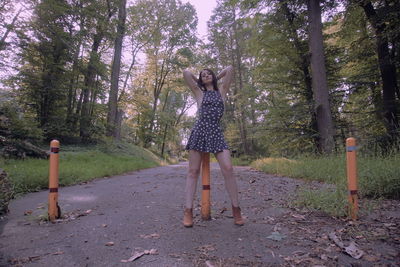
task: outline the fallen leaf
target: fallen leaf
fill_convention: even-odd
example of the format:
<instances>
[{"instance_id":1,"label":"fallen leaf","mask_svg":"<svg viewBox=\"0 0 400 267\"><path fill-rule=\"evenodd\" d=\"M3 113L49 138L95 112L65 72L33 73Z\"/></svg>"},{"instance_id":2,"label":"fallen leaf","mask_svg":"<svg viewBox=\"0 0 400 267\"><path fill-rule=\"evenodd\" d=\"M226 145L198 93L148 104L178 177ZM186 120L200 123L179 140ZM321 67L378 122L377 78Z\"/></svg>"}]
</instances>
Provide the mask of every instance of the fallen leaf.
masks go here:
<instances>
[{"instance_id":1,"label":"fallen leaf","mask_svg":"<svg viewBox=\"0 0 400 267\"><path fill-rule=\"evenodd\" d=\"M105 228L105 227L109 226L106 224L102 224L101 226Z\"/></svg>"},{"instance_id":2,"label":"fallen leaf","mask_svg":"<svg viewBox=\"0 0 400 267\"><path fill-rule=\"evenodd\" d=\"M144 255L154 255L158 254L158 253L157 249L151 249L149 250L145 250L141 252L135 251L133 255L128 259L126 260L122 260L120 261L124 263L131 262L132 262L137 259L143 256Z\"/></svg>"},{"instance_id":3,"label":"fallen leaf","mask_svg":"<svg viewBox=\"0 0 400 267\"><path fill-rule=\"evenodd\" d=\"M149 249L151 250L146 250L143 252L147 255L154 255L158 254L158 253L157 249Z\"/></svg>"},{"instance_id":4,"label":"fallen leaf","mask_svg":"<svg viewBox=\"0 0 400 267\"><path fill-rule=\"evenodd\" d=\"M363 259L364 259L370 262L375 262L379 260L379 258L373 255L367 254L365 255L364 255Z\"/></svg>"},{"instance_id":5,"label":"fallen leaf","mask_svg":"<svg viewBox=\"0 0 400 267\"><path fill-rule=\"evenodd\" d=\"M304 215L296 214L291 214L291 216L297 219L304 220L305 220L305 216Z\"/></svg>"},{"instance_id":6,"label":"fallen leaf","mask_svg":"<svg viewBox=\"0 0 400 267\"><path fill-rule=\"evenodd\" d=\"M143 252L135 252L129 259L125 260L121 260L121 262L127 263L128 262L132 262L137 259L146 254Z\"/></svg>"},{"instance_id":7,"label":"fallen leaf","mask_svg":"<svg viewBox=\"0 0 400 267\"><path fill-rule=\"evenodd\" d=\"M146 235L142 235L144 234L140 235L141 238L150 239L148 238L153 238L157 239L160 238L160 235L156 233L152 233L154 234Z\"/></svg>"},{"instance_id":8,"label":"fallen leaf","mask_svg":"<svg viewBox=\"0 0 400 267\"><path fill-rule=\"evenodd\" d=\"M275 231L270 234L272 235L270 235L266 238L271 239L275 241L280 241L286 237L286 236L276 231Z\"/></svg>"},{"instance_id":9,"label":"fallen leaf","mask_svg":"<svg viewBox=\"0 0 400 267\"><path fill-rule=\"evenodd\" d=\"M104 245L107 246L114 246L114 242L108 242Z\"/></svg>"},{"instance_id":10,"label":"fallen leaf","mask_svg":"<svg viewBox=\"0 0 400 267\"><path fill-rule=\"evenodd\" d=\"M31 210L26 210L24 213L25 217L27 215L31 215L33 211Z\"/></svg>"},{"instance_id":11,"label":"fallen leaf","mask_svg":"<svg viewBox=\"0 0 400 267\"><path fill-rule=\"evenodd\" d=\"M90 209L85 211L86 214L89 214L93 211Z\"/></svg>"},{"instance_id":12,"label":"fallen leaf","mask_svg":"<svg viewBox=\"0 0 400 267\"><path fill-rule=\"evenodd\" d=\"M390 227L389 228L397 225L394 223L384 223L385 228L386 227Z\"/></svg>"},{"instance_id":13,"label":"fallen leaf","mask_svg":"<svg viewBox=\"0 0 400 267\"><path fill-rule=\"evenodd\" d=\"M334 232L333 232L329 234L329 238L338 246L345 252L351 256L356 259L360 259L364 254L364 252L360 249L357 246L355 242L351 241L348 246L345 246L343 242L338 238Z\"/></svg>"},{"instance_id":14,"label":"fallen leaf","mask_svg":"<svg viewBox=\"0 0 400 267\"><path fill-rule=\"evenodd\" d=\"M210 261L206 261L205 263L207 266L208 267L214 267L214 266Z\"/></svg>"},{"instance_id":15,"label":"fallen leaf","mask_svg":"<svg viewBox=\"0 0 400 267\"><path fill-rule=\"evenodd\" d=\"M197 250L203 253L206 253L210 251L214 251L215 249L214 245L212 244L206 244L208 245L204 245L197 248Z\"/></svg>"}]
</instances>

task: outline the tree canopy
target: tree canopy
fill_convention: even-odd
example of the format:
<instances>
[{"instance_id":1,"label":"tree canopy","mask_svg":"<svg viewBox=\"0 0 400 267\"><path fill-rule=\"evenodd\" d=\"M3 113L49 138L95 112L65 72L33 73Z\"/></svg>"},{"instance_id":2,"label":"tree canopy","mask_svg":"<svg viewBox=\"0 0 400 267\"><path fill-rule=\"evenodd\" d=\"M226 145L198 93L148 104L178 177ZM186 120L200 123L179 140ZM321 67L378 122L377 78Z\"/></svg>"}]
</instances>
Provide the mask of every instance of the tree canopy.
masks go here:
<instances>
[{"instance_id":1,"label":"tree canopy","mask_svg":"<svg viewBox=\"0 0 400 267\"><path fill-rule=\"evenodd\" d=\"M0 136L39 142L56 138L65 143L93 143L105 138L122 138L151 149L163 155L180 156L195 118L188 110L194 110L194 100L183 82L182 71L187 67L195 73L206 67L219 71L231 64L236 74L226 102L223 124L227 141L232 151L251 157L273 155L290 156L302 153L330 154L343 149L346 137L353 136L359 139L365 151L386 153L399 148L400 127L399 123L400 5L398 1L376 1L258 0L219 0L208 22L207 40L199 40L196 30L198 21L195 8L191 4L177 0L98 0L24 0L18 5L5 0L0 3L0 56L1 88L0 115L2 119Z\"/></svg>"}]
</instances>

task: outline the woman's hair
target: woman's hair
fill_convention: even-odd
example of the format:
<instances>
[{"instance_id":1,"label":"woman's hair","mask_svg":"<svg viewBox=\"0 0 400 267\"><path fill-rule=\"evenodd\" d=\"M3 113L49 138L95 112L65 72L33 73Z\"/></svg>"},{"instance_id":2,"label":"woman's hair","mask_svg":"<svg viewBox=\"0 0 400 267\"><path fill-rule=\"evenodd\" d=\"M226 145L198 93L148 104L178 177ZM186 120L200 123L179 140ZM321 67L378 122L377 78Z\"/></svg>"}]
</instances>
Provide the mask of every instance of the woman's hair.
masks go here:
<instances>
[{"instance_id":1,"label":"woman's hair","mask_svg":"<svg viewBox=\"0 0 400 267\"><path fill-rule=\"evenodd\" d=\"M212 77L212 81L214 89L214 90L218 91L219 90L217 82L218 82L217 78L215 74L212 70L206 68L206 69L201 70L199 75L198 82L197 80L198 85L202 91L206 91L206 88L203 82L202 83L202 79L201 75L203 71L207 71L211 73Z\"/></svg>"}]
</instances>

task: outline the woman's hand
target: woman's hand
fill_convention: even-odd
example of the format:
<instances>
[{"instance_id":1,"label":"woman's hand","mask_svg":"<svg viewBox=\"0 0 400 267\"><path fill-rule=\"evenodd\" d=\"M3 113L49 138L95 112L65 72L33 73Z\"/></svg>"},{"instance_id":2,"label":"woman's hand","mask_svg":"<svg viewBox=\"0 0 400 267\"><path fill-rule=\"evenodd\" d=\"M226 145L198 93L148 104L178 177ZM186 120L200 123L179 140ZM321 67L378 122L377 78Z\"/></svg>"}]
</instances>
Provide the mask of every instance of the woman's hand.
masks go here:
<instances>
[{"instance_id":1,"label":"woman's hand","mask_svg":"<svg viewBox=\"0 0 400 267\"><path fill-rule=\"evenodd\" d=\"M222 86L221 90L224 97L229 90L230 85L232 81L233 75L233 67L231 66L229 66L223 70L217 75L217 79L219 80L222 78L224 78L222 82Z\"/></svg>"},{"instance_id":2,"label":"woman's hand","mask_svg":"<svg viewBox=\"0 0 400 267\"><path fill-rule=\"evenodd\" d=\"M201 95L201 91L197 84L197 79L192 72L187 69L186 68L183 72L183 76L186 84L187 84L194 94L196 98L199 98Z\"/></svg>"},{"instance_id":3,"label":"woman's hand","mask_svg":"<svg viewBox=\"0 0 400 267\"><path fill-rule=\"evenodd\" d=\"M233 72L233 68L232 66L228 66L217 75L217 80L219 80L225 76L228 74L226 73Z\"/></svg>"}]
</instances>

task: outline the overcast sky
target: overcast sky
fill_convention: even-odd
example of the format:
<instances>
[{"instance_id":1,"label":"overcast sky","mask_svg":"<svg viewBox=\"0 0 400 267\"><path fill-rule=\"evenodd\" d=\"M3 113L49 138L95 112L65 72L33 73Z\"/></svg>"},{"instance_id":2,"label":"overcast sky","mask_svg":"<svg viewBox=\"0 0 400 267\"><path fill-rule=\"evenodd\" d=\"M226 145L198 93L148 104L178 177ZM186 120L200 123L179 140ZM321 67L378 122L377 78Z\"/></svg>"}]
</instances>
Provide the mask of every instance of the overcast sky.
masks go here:
<instances>
[{"instance_id":1,"label":"overcast sky","mask_svg":"<svg viewBox=\"0 0 400 267\"><path fill-rule=\"evenodd\" d=\"M197 13L198 19L198 30L199 36L197 37L204 37L207 33L207 22L209 19L212 13L212 11L216 6L217 5L216 0L183 0L184 3L188 2L192 4L195 8Z\"/></svg>"}]
</instances>

